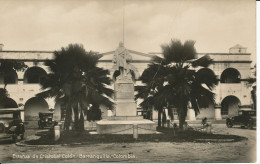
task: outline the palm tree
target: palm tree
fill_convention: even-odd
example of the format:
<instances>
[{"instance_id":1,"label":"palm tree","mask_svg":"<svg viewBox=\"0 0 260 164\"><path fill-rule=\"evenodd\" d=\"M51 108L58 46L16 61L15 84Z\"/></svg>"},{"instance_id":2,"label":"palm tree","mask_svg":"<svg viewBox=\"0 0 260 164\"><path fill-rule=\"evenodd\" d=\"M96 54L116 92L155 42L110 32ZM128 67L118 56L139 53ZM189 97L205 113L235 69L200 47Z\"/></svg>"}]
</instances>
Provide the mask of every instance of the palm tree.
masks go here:
<instances>
[{"instance_id":1,"label":"palm tree","mask_svg":"<svg viewBox=\"0 0 260 164\"><path fill-rule=\"evenodd\" d=\"M49 66L51 71L43 81L41 84L44 91L36 95L44 98L49 97L54 97L56 102L63 102L66 106L65 130L69 128L72 118L72 113L74 113L74 128L79 131L84 130L84 122L83 111L91 104L96 104L103 105L113 110L113 102L109 101L113 93L113 90L106 87L111 81L107 75L109 74L108 70L97 67L98 60L101 56L91 51L90 52L86 52L82 45L75 44L71 44L67 47L63 48L59 51L54 51L54 60L47 60L44 65Z\"/></svg>"},{"instance_id":2,"label":"palm tree","mask_svg":"<svg viewBox=\"0 0 260 164\"><path fill-rule=\"evenodd\" d=\"M154 109L158 111L158 127L161 127L162 123L161 120L161 116L163 111L163 107L168 105L167 104L165 101L160 101L160 99L158 99L158 96L160 96L161 90L163 89L164 79L163 73L164 75L163 69L158 69L158 65L154 64L150 64L147 69L145 69L140 78L140 80L146 85L142 86L136 86L135 89L137 92L137 94L135 96L136 99L140 98L144 100L139 104L144 110L148 110L149 108L154 107Z\"/></svg>"},{"instance_id":3,"label":"palm tree","mask_svg":"<svg viewBox=\"0 0 260 164\"><path fill-rule=\"evenodd\" d=\"M202 71L195 71L195 68L200 67L208 67L212 63L212 59L207 55L200 58L197 58L196 50L194 46L195 42L193 41L187 41L183 44L178 40L171 40L171 43L168 45L162 45L162 57L156 56L153 57L151 64L149 64L147 69L145 70L140 78L145 85L144 89L139 89L138 93L136 96L144 99L144 102L148 102L149 105L153 105L159 112L163 106L167 107L172 106L176 107L179 118L179 126L182 130L186 118L189 105L194 109L196 116L199 112L199 107L207 107L211 103L215 103L214 96L212 90L217 83L217 79L215 75Z\"/></svg>"}]
</instances>

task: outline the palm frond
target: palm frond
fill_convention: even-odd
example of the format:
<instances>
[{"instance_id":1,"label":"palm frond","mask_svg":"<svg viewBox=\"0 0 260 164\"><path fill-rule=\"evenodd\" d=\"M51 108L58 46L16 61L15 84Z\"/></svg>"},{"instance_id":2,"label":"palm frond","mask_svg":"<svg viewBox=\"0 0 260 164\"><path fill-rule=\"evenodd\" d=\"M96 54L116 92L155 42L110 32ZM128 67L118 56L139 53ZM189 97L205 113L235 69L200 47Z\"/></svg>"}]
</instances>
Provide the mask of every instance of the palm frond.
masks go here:
<instances>
[{"instance_id":1,"label":"palm frond","mask_svg":"<svg viewBox=\"0 0 260 164\"><path fill-rule=\"evenodd\" d=\"M152 106L154 106L154 100L152 96L150 96L146 98L138 105L142 107L142 109L146 110L150 108Z\"/></svg>"},{"instance_id":2,"label":"palm frond","mask_svg":"<svg viewBox=\"0 0 260 164\"><path fill-rule=\"evenodd\" d=\"M103 56L93 51L87 52L82 45L78 44L71 44L66 47L62 47L59 51L54 51L54 60L47 60L44 65L49 66L51 72L47 75L46 79L42 81L41 85L43 90L41 93L37 94L37 96L42 97L54 97L56 101L62 101L71 106L74 106L78 104L85 104L98 103L113 108L113 102L107 97L111 97L113 94L113 90L107 87L111 82L108 76L109 72L110 71L97 67L98 60Z\"/></svg>"},{"instance_id":3,"label":"palm frond","mask_svg":"<svg viewBox=\"0 0 260 164\"><path fill-rule=\"evenodd\" d=\"M172 39L170 44L166 44L161 46L162 48L162 52L166 63L183 63L189 60L195 59L196 57L196 50L194 46L195 42L196 41L189 40L184 42L186 43L182 44L180 40L174 39Z\"/></svg>"},{"instance_id":4,"label":"palm frond","mask_svg":"<svg viewBox=\"0 0 260 164\"><path fill-rule=\"evenodd\" d=\"M191 95L192 99L196 100L199 107L202 108L206 108L210 105L208 104L215 104L215 94L211 91L205 88L199 84L198 85L194 85L192 90Z\"/></svg>"},{"instance_id":5,"label":"palm frond","mask_svg":"<svg viewBox=\"0 0 260 164\"><path fill-rule=\"evenodd\" d=\"M207 86L207 87L211 89L218 84L217 76L214 73L214 72L206 68L203 68L201 69L195 73L195 77L197 82L201 84L205 83Z\"/></svg>"},{"instance_id":6,"label":"palm frond","mask_svg":"<svg viewBox=\"0 0 260 164\"><path fill-rule=\"evenodd\" d=\"M17 60L5 59L0 59L0 70L5 71L11 70L13 69L17 71L23 71L27 68L29 67L22 61Z\"/></svg>"},{"instance_id":7,"label":"palm frond","mask_svg":"<svg viewBox=\"0 0 260 164\"><path fill-rule=\"evenodd\" d=\"M194 68L198 67L199 66L204 67L208 67L209 65L213 63L213 59L211 59L209 55L204 55L204 56L196 60L191 63Z\"/></svg>"},{"instance_id":8,"label":"palm frond","mask_svg":"<svg viewBox=\"0 0 260 164\"><path fill-rule=\"evenodd\" d=\"M138 93L135 95L135 99L139 99L139 98L143 99L147 98L150 94L151 90L150 87L144 86L135 86L135 91Z\"/></svg>"},{"instance_id":9,"label":"palm frond","mask_svg":"<svg viewBox=\"0 0 260 164\"><path fill-rule=\"evenodd\" d=\"M2 100L3 102L4 99L9 97L9 95L8 91L4 88L0 88L0 100Z\"/></svg>"},{"instance_id":10,"label":"palm frond","mask_svg":"<svg viewBox=\"0 0 260 164\"><path fill-rule=\"evenodd\" d=\"M170 64L168 63L167 63L165 59L158 56L153 56L151 60L153 64L164 65Z\"/></svg>"}]
</instances>

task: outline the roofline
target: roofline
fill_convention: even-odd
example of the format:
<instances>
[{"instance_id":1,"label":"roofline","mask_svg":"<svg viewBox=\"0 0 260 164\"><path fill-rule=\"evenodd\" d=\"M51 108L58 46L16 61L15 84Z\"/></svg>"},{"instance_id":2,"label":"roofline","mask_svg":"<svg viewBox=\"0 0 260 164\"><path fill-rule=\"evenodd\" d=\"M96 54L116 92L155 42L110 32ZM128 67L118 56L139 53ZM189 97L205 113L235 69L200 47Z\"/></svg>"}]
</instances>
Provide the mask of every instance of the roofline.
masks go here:
<instances>
[{"instance_id":1,"label":"roofline","mask_svg":"<svg viewBox=\"0 0 260 164\"><path fill-rule=\"evenodd\" d=\"M152 55L140 52L128 49L127 49L129 52L143 56L148 57L152 57L155 55ZM101 53L101 55L108 55L116 52L114 51L108 51L110 52Z\"/></svg>"},{"instance_id":2,"label":"roofline","mask_svg":"<svg viewBox=\"0 0 260 164\"><path fill-rule=\"evenodd\" d=\"M13 52L22 53L20 52L25 53L53 53L56 51L29 51L31 50L27 51L11 50L2 50L1 52L0 50L0 54L2 52ZM128 49L129 51L130 52L138 54L144 56L148 57L152 57L156 54L163 54L160 52L152 52L144 53ZM251 53L214 53L210 52L212 53L196 53L199 54L209 54L224 55L251 55ZM100 53L102 55L106 55L116 52L114 51L108 51L110 52Z\"/></svg>"},{"instance_id":3,"label":"roofline","mask_svg":"<svg viewBox=\"0 0 260 164\"><path fill-rule=\"evenodd\" d=\"M116 51L108 51L110 52L101 53L101 55L108 55L114 53Z\"/></svg>"},{"instance_id":4,"label":"roofline","mask_svg":"<svg viewBox=\"0 0 260 164\"><path fill-rule=\"evenodd\" d=\"M205 54L214 55L251 55L251 53L196 53L199 55L207 55ZM147 54L163 54L160 52L156 53L158 52L150 52Z\"/></svg>"},{"instance_id":5,"label":"roofline","mask_svg":"<svg viewBox=\"0 0 260 164\"><path fill-rule=\"evenodd\" d=\"M136 51L128 49L130 50L128 51L142 56L149 57L153 57L155 55L150 55L148 52L148 54Z\"/></svg>"},{"instance_id":6,"label":"roofline","mask_svg":"<svg viewBox=\"0 0 260 164\"><path fill-rule=\"evenodd\" d=\"M239 61L233 60L224 60L222 61L218 60L214 61L213 59L213 63L252 63L252 61L248 60L243 60ZM151 60L132 60L131 63L151 63ZM109 63L113 61L111 60L102 60L102 59L97 62Z\"/></svg>"},{"instance_id":7,"label":"roofline","mask_svg":"<svg viewBox=\"0 0 260 164\"><path fill-rule=\"evenodd\" d=\"M250 60L239 60L241 61L233 60L226 60L220 61L222 60L213 60L213 63L252 63L252 61ZM40 62L44 62L48 60L53 60L51 59L8 59L11 60L17 60L25 62L36 62L34 61ZM151 60L132 60L131 64L132 63L151 63ZM100 63L109 63L111 62L112 64L112 60L106 59L108 60L101 59L97 61Z\"/></svg>"},{"instance_id":8,"label":"roofline","mask_svg":"<svg viewBox=\"0 0 260 164\"><path fill-rule=\"evenodd\" d=\"M243 49L247 49L248 47L237 46L233 46L233 47L228 48L231 49L235 49L239 48Z\"/></svg>"},{"instance_id":9,"label":"roofline","mask_svg":"<svg viewBox=\"0 0 260 164\"><path fill-rule=\"evenodd\" d=\"M20 51L6 50L2 50L1 52L0 50L0 54L2 52L16 52L19 53L17 52L22 53L20 52L25 53L53 53L56 51Z\"/></svg>"}]
</instances>

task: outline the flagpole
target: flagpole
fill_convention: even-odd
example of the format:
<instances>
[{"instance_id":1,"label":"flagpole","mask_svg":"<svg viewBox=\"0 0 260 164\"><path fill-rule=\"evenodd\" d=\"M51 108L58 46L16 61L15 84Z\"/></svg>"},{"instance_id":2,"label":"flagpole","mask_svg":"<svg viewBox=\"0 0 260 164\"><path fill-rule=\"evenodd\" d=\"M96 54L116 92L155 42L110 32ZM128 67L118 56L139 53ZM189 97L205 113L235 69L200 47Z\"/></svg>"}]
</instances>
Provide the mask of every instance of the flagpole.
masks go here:
<instances>
[{"instance_id":1,"label":"flagpole","mask_svg":"<svg viewBox=\"0 0 260 164\"><path fill-rule=\"evenodd\" d=\"M124 29L125 23L124 25L125 17L125 0L123 0L123 44L124 42Z\"/></svg>"}]
</instances>

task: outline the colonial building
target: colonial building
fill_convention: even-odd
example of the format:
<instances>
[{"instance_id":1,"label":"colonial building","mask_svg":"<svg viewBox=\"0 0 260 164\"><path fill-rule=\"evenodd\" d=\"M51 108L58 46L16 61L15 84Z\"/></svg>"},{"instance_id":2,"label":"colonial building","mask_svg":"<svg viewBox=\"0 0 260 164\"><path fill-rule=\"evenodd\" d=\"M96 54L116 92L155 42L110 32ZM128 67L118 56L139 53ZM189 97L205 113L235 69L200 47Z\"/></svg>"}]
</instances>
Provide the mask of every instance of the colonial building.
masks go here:
<instances>
[{"instance_id":1,"label":"colonial building","mask_svg":"<svg viewBox=\"0 0 260 164\"><path fill-rule=\"evenodd\" d=\"M250 77L251 73L250 68L251 64L250 53L247 53L247 48L237 45L230 48L228 53L207 53L215 62L208 68L197 68L197 71L204 71L216 75L219 81L218 85L214 89L216 96L216 104L211 104L208 108L200 109L200 113L196 118L193 110L189 108L187 119L192 120L200 119L204 117L211 119L221 120L228 116L237 115L239 109L250 110L252 107L251 93L250 95L251 88L247 86L246 79ZM7 75L13 77L9 80L6 88L10 94L10 98L8 102L0 102L0 108L5 108L18 107L24 110L22 117L23 120L32 126L37 125L38 115L39 112L47 112L54 109L54 115L56 120L60 120L63 119L63 104L57 104L51 99L44 99L36 98L35 95L41 91L41 87L39 83L44 76L50 71L44 64L45 59L53 59L53 52L49 51L6 51L1 48L0 51L0 59L23 60L28 67L25 71L12 71ZM155 55L161 56L161 53L144 53L135 51L128 49L128 51L132 57L132 62L130 63L137 68L136 72L140 73L140 76L150 62L151 57ZM98 66L110 70L113 68L112 58L113 60L114 51L103 53L103 56L100 60ZM0 71L0 88L3 88L6 79ZM103 116L107 116L108 114L107 110L103 108ZM141 81L136 80L135 85L142 85ZM154 111L154 117L156 120L157 116L156 111ZM198 53L198 57L206 54ZM112 73L109 77L113 78Z\"/></svg>"}]
</instances>

